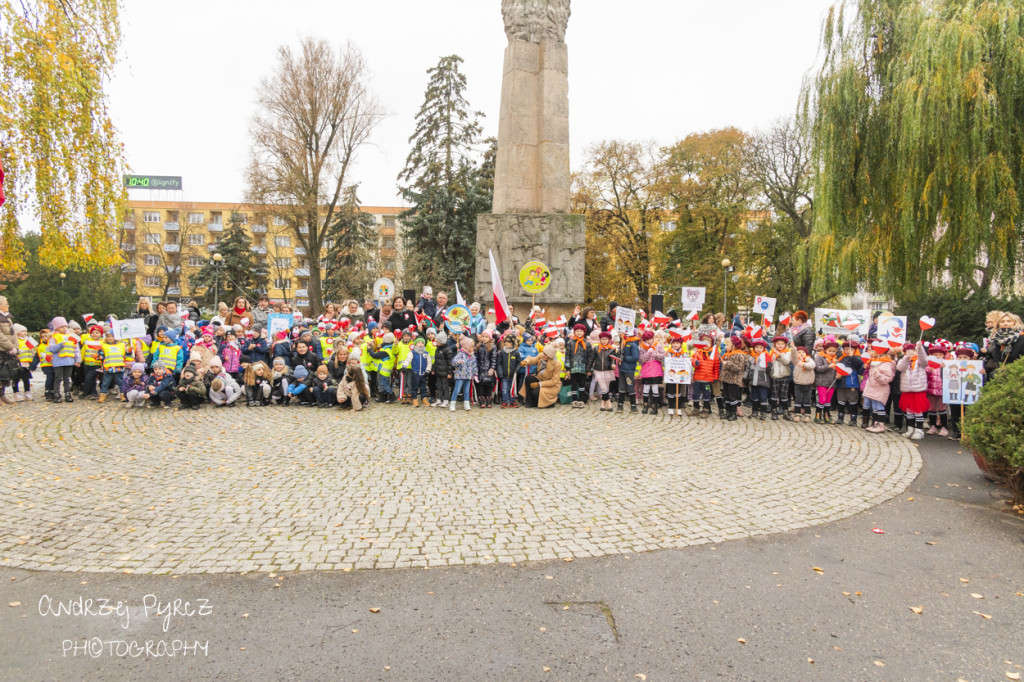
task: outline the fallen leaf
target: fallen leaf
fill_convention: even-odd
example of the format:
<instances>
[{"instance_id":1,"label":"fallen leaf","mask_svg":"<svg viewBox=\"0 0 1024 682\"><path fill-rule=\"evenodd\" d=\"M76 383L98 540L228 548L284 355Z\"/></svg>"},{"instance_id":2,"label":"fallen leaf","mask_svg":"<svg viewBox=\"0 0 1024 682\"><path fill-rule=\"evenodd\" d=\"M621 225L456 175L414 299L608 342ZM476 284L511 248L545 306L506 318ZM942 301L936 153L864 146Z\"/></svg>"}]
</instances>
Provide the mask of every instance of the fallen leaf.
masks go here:
<instances>
[{"instance_id":1,"label":"fallen leaf","mask_svg":"<svg viewBox=\"0 0 1024 682\"><path fill-rule=\"evenodd\" d=\"M885 667L885 663L879 660L875 660L874 663L876 666L881 667Z\"/></svg>"},{"instance_id":2,"label":"fallen leaf","mask_svg":"<svg viewBox=\"0 0 1024 682\"><path fill-rule=\"evenodd\" d=\"M1010 672L1006 672L1005 675L1007 679L1014 680L1021 680L1021 675L1020 673Z\"/></svg>"},{"instance_id":3,"label":"fallen leaf","mask_svg":"<svg viewBox=\"0 0 1024 682\"><path fill-rule=\"evenodd\" d=\"M242 618L248 618L250 614L248 613L246 613L242 615Z\"/></svg>"},{"instance_id":4,"label":"fallen leaf","mask_svg":"<svg viewBox=\"0 0 1024 682\"><path fill-rule=\"evenodd\" d=\"M567 563L574 561L574 558L572 557L567 557L562 560Z\"/></svg>"},{"instance_id":5,"label":"fallen leaf","mask_svg":"<svg viewBox=\"0 0 1024 682\"><path fill-rule=\"evenodd\" d=\"M737 641L742 644L746 644L746 640L743 638L738 638Z\"/></svg>"},{"instance_id":6,"label":"fallen leaf","mask_svg":"<svg viewBox=\"0 0 1024 682\"><path fill-rule=\"evenodd\" d=\"M380 612L380 608L374 607L369 609L370 612L375 614Z\"/></svg>"},{"instance_id":7,"label":"fallen leaf","mask_svg":"<svg viewBox=\"0 0 1024 682\"><path fill-rule=\"evenodd\" d=\"M541 669L545 672L550 672L552 668L545 666Z\"/></svg>"},{"instance_id":8,"label":"fallen leaf","mask_svg":"<svg viewBox=\"0 0 1024 682\"><path fill-rule=\"evenodd\" d=\"M545 579L548 580L553 580L553 576L545 576Z\"/></svg>"},{"instance_id":9,"label":"fallen leaf","mask_svg":"<svg viewBox=\"0 0 1024 682\"><path fill-rule=\"evenodd\" d=\"M812 658L808 658L807 661L810 664L814 664L815 662Z\"/></svg>"},{"instance_id":10,"label":"fallen leaf","mask_svg":"<svg viewBox=\"0 0 1024 682\"><path fill-rule=\"evenodd\" d=\"M842 594L844 596L851 596L851 593L849 592L843 591Z\"/></svg>"},{"instance_id":11,"label":"fallen leaf","mask_svg":"<svg viewBox=\"0 0 1024 682\"><path fill-rule=\"evenodd\" d=\"M819 573L823 573L823 569L815 566L816 567L812 567L812 570Z\"/></svg>"},{"instance_id":12,"label":"fallen leaf","mask_svg":"<svg viewBox=\"0 0 1024 682\"><path fill-rule=\"evenodd\" d=\"M965 578L961 578L959 579L961 583L969 583L969 579Z\"/></svg>"},{"instance_id":13,"label":"fallen leaf","mask_svg":"<svg viewBox=\"0 0 1024 682\"><path fill-rule=\"evenodd\" d=\"M360 631L357 629L352 629L351 632L353 633L357 633Z\"/></svg>"},{"instance_id":14,"label":"fallen leaf","mask_svg":"<svg viewBox=\"0 0 1024 682\"><path fill-rule=\"evenodd\" d=\"M971 593L971 596L976 599L984 599L984 596L978 593Z\"/></svg>"},{"instance_id":15,"label":"fallen leaf","mask_svg":"<svg viewBox=\"0 0 1024 682\"><path fill-rule=\"evenodd\" d=\"M912 612L918 615L922 614L924 609L924 607L918 606L912 606L909 608L913 611Z\"/></svg>"},{"instance_id":16,"label":"fallen leaf","mask_svg":"<svg viewBox=\"0 0 1024 682\"><path fill-rule=\"evenodd\" d=\"M934 541L930 541L925 543L927 544L925 545L935 545L938 543Z\"/></svg>"},{"instance_id":17,"label":"fallen leaf","mask_svg":"<svg viewBox=\"0 0 1024 682\"><path fill-rule=\"evenodd\" d=\"M863 596L861 592L859 591L855 592L854 594L857 596Z\"/></svg>"},{"instance_id":18,"label":"fallen leaf","mask_svg":"<svg viewBox=\"0 0 1024 682\"><path fill-rule=\"evenodd\" d=\"M976 614L987 620L989 620L993 617L990 615L975 611L972 612Z\"/></svg>"},{"instance_id":19,"label":"fallen leaf","mask_svg":"<svg viewBox=\"0 0 1024 682\"><path fill-rule=\"evenodd\" d=\"M546 632L546 627L541 627L539 628L540 632Z\"/></svg>"},{"instance_id":20,"label":"fallen leaf","mask_svg":"<svg viewBox=\"0 0 1024 682\"><path fill-rule=\"evenodd\" d=\"M636 674L634 677L641 680L642 682L646 680L647 678L648 677L644 674Z\"/></svg>"},{"instance_id":21,"label":"fallen leaf","mask_svg":"<svg viewBox=\"0 0 1024 682\"><path fill-rule=\"evenodd\" d=\"M13 601L15 602L10 602L8 603L9 607L16 607L21 605L21 602L19 601Z\"/></svg>"}]
</instances>

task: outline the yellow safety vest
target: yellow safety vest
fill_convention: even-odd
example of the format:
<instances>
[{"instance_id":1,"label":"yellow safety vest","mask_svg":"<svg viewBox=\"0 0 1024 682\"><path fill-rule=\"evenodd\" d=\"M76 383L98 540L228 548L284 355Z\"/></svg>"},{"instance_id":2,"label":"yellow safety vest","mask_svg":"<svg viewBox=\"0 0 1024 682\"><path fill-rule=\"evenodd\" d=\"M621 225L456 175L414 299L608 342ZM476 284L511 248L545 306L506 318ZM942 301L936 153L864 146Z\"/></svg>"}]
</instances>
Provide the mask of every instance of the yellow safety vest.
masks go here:
<instances>
[{"instance_id":1,"label":"yellow safety vest","mask_svg":"<svg viewBox=\"0 0 1024 682\"><path fill-rule=\"evenodd\" d=\"M17 340L19 353L18 354L19 363L30 363L37 349L28 346L27 339L18 338Z\"/></svg>"},{"instance_id":2,"label":"yellow safety vest","mask_svg":"<svg viewBox=\"0 0 1024 682\"><path fill-rule=\"evenodd\" d=\"M176 369L178 357L181 347L176 345L161 344L157 343L158 348L157 353L157 361L162 362L167 369L172 372Z\"/></svg>"},{"instance_id":3,"label":"yellow safety vest","mask_svg":"<svg viewBox=\"0 0 1024 682\"><path fill-rule=\"evenodd\" d=\"M52 367L52 353L50 352L45 344L40 343L36 350L38 356L40 361L40 367L46 368L47 367Z\"/></svg>"},{"instance_id":4,"label":"yellow safety vest","mask_svg":"<svg viewBox=\"0 0 1024 682\"><path fill-rule=\"evenodd\" d=\"M394 344L384 352L388 352L388 358L377 361L378 372L384 377L390 377L395 366L396 350ZM378 352L385 350L381 349Z\"/></svg>"},{"instance_id":5,"label":"yellow safety vest","mask_svg":"<svg viewBox=\"0 0 1024 682\"><path fill-rule=\"evenodd\" d=\"M83 340L82 352L83 364L90 366L97 366L101 364L100 352L103 342L98 340L91 339Z\"/></svg>"},{"instance_id":6,"label":"yellow safety vest","mask_svg":"<svg viewBox=\"0 0 1024 682\"><path fill-rule=\"evenodd\" d=\"M125 361L125 347L123 343L116 343L112 344L102 343L103 365L104 371L119 371L124 369Z\"/></svg>"},{"instance_id":7,"label":"yellow safety vest","mask_svg":"<svg viewBox=\"0 0 1024 682\"><path fill-rule=\"evenodd\" d=\"M53 334L52 340L59 344L63 344L61 350L57 352L58 357L65 358L75 358L77 349L74 343L71 343L68 339L68 335L60 334Z\"/></svg>"},{"instance_id":8,"label":"yellow safety vest","mask_svg":"<svg viewBox=\"0 0 1024 682\"><path fill-rule=\"evenodd\" d=\"M325 362L330 358L333 353L333 342L337 340L336 338L326 337L320 337L319 342L321 349L321 355Z\"/></svg>"},{"instance_id":9,"label":"yellow safety vest","mask_svg":"<svg viewBox=\"0 0 1024 682\"><path fill-rule=\"evenodd\" d=\"M361 344L360 361L364 368L368 372L376 372L376 362L370 355L370 345L365 341Z\"/></svg>"}]
</instances>

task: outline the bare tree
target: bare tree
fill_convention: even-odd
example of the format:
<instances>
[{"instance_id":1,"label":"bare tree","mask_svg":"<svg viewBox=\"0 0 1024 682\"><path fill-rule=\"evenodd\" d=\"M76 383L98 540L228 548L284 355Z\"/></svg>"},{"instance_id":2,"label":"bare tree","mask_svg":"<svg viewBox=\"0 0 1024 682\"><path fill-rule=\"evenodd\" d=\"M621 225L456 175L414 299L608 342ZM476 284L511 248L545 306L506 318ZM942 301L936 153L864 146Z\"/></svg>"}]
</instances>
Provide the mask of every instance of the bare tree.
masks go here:
<instances>
[{"instance_id":1,"label":"bare tree","mask_svg":"<svg viewBox=\"0 0 1024 682\"><path fill-rule=\"evenodd\" d=\"M172 296L171 289L178 288L177 296L184 298L195 295L189 284L190 279L200 270L208 255L204 239L193 244L193 235L206 235L207 229L202 213L197 213L198 219L191 219L195 209L191 203L181 202L173 209L167 210L167 219L154 223L145 221L145 211L136 210L131 219L136 227L136 253L142 256L141 265L136 255L136 271L149 274L154 266L160 269L163 292L162 296L165 300Z\"/></svg>"},{"instance_id":2,"label":"bare tree","mask_svg":"<svg viewBox=\"0 0 1024 682\"><path fill-rule=\"evenodd\" d=\"M343 199L343 188L352 183L347 177L356 156L384 115L382 108L367 87L367 69L360 51L350 44L336 53L324 39L304 38L297 54L287 47L279 48L277 70L271 78L263 80L257 91L258 109L251 126L251 160L248 175L248 199L258 213L280 216L308 255L310 268L309 295L313 316L319 314L322 307L322 280L320 263L323 259L327 232Z\"/></svg>"}]
</instances>

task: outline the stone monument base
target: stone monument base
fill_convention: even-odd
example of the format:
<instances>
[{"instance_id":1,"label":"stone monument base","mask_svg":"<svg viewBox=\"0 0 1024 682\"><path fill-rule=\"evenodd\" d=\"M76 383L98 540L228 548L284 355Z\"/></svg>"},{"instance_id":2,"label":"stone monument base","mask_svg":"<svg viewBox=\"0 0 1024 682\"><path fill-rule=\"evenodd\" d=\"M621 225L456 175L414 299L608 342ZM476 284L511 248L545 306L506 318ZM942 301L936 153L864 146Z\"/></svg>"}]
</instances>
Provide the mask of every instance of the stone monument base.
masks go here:
<instances>
[{"instance_id":1,"label":"stone monument base","mask_svg":"<svg viewBox=\"0 0 1024 682\"><path fill-rule=\"evenodd\" d=\"M532 297L519 284L519 272L528 261L541 261L550 268L552 277L551 283L547 290L536 296L536 303L548 309L548 314L584 302L585 233L585 216L565 213L533 214L519 213L479 214L477 221L476 264L476 301L492 301L492 285L488 250L493 252L502 279L507 300L515 306L517 316L524 317Z\"/></svg>"}]
</instances>

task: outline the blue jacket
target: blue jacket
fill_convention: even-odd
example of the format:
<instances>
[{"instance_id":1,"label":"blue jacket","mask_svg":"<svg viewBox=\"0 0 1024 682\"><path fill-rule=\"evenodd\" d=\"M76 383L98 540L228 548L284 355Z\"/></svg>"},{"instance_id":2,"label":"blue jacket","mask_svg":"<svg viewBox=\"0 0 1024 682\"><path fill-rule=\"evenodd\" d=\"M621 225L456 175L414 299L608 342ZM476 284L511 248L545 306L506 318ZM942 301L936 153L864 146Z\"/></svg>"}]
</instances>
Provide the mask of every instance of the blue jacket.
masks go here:
<instances>
[{"instance_id":1,"label":"blue jacket","mask_svg":"<svg viewBox=\"0 0 1024 682\"><path fill-rule=\"evenodd\" d=\"M519 357L522 362L529 358L536 357L539 353L536 344L530 345L524 342L519 345L518 350ZM520 368L520 371L526 374L536 374L539 369L535 366L528 366L524 368Z\"/></svg>"},{"instance_id":2,"label":"blue jacket","mask_svg":"<svg viewBox=\"0 0 1024 682\"><path fill-rule=\"evenodd\" d=\"M482 315L476 315L470 317L469 325L472 332L475 335L482 333L486 329L487 323L486 318Z\"/></svg>"},{"instance_id":3,"label":"blue jacket","mask_svg":"<svg viewBox=\"0 0 1024 682\"><path fill-rule=\"evenodd\" d=\"M414 349L410 351L411 359L410 369L413 373L421 376L427 374L428 368L430 364L430 355L425 350L421 353Z\"/></svg>"},{"instance_id":4,"label":"blue jacket","mask_svg":"<svg viewBox=\"0 0 1024 682\"><path fill-rule=\"evenodd\" d=\"M842 358L842 363L853 369L853 373L846 377L844 377L842 386L846 388L860 389L861 377L864 370L864 366L863 359L859 356L850 356Z\"/></svg>"},{"instance_id":5,"label":"blue jacket","mask_svg":"<svg viewBox=\"0 0 1024 682\"><path fill-rule=\"evenodd\" d=\"M268 362L268 341L265 339L254 338L245 341L242 345L242 353L250 357L252 363L261 362Z\"/></svg>"},{"instance_id":6,"label":"blue jacket","mask_svg":"<svg viewBox=\"0 0 1024 682\"><path fill-rule=\"evenodd\" d=\"M291 353L290 344L284 343L279 343L274 347L271 362L272 365L274 359L280 357L283 359L286 366L291 366Z\"/></svg>"},{"instance_id":7,"label":"blue jacket","mask_svg":"<svg viewBox=\"0 0 1024 682\"><path fill-rule=\"evenodd\" d=\"M619 366L620 375L624 373L627 377L635 374L637 364L640 356L639 345L638 341L634 340L626 343L622 349L621 354L621 360Z\"/></svg>"},{"instance_id":8,"label":"blue jacket","mask_svg":"<svg viewBox=\"0 0 1024 682\"><path fill-rule=\"evenodd\" d=\"M175 386L173 374L169 371L165 371L161 379L157 379L155 374L149 376L147 383L151 395L157 395L166 390L172 390Z\"/></svg>"}]
</instances>

